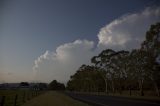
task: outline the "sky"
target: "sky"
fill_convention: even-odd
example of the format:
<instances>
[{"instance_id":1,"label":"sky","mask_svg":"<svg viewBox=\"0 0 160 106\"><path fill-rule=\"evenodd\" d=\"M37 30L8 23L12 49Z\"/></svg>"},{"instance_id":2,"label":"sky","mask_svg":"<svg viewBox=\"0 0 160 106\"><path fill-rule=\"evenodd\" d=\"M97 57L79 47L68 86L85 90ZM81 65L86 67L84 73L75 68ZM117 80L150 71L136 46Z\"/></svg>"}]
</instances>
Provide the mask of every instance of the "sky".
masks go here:
<instances>
[{"instance_id":1,"label":"sky","mask_svg":"<svg viewBox=\"0 0 160 106\"><path fill-rule=\"evenodd\" d=\"M92 0L1 0L0 5L0 83L9 82L19 82L23 81L34 82L49 82L55 79L61 82L65 83L69 80L70 76L74 74L79 67L83 64L90 64L90 60L94 55L98 55L103 49L110 48L116 50L131 50L140 47L141 42L145 39L145 32L149 29L150 25L160 21L160 2L157 0Z\"/></svg>"}]
</instances>

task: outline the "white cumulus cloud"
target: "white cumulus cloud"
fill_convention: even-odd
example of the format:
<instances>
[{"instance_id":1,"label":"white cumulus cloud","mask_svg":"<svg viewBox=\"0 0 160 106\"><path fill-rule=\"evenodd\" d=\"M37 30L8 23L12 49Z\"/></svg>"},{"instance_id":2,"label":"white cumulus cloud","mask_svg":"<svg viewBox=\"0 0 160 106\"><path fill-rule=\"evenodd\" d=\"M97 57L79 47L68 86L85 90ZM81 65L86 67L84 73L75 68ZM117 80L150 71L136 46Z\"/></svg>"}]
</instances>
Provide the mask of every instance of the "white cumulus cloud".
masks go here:
<instances>
[{"instance_id":1,"label":"white cumulus cloud","mask_svg":"<svg viewBox=\"0 0 160 106\"><path fill-rule=\"evenodd\" d=\"M47 51L36 59L34 63L33 70L34 80L38 81L42 81L49 82L54 79L55 79L62 82L67 82L68 79L69 81L70 76L74 74L79 67L83 64L89 64L90 62L91 57L98 54L103 49L109 48L117 50L122 49L128 50L136 48L139 48L142 41L144 40L146 31L148 30L151 24L155 24L156 22L160 21L160 8L146 8L146 9L140 12L132 14L123 15L123 16L119 18L114 20L101 29L98 35L99 40L97 45L95 49L94 47L94 43L93 41L83 40L77 40L73 42L64 44L59 46L55 51Z\"/></svg>"},{"instance_id":2,"label":"white cumulus cloud","mask_svg":"<svg viewBox=\"0 0 160 106\"><path fill-rule=\"evenodd\" d=\"M39 56L37 60L36 59L34 64L35 64L33 68L34 72L34 76L35 80L39 81L43 81L47 82L53 80L53 79L57 79L57 80L62 82L66 82L66 80L69 80L71 74L73 74L81 64L89 64L91 56L93 56L94 52L92 50L94 46L94 42L86 40L77 40L71 43L67 43L58 47L57 46L56 52L52 52L46 51L43 55Z\"/></svg>"},{"instance_id":3,"label":"white cumulus cloud","mask_svg":"<svg viewBox=\"0 0 160 106\"><path fill-rule=\"evenodd\" d=\"M139 48L143 40L144 40L146 31L149 29L150 25L155 23L159 21L160 21L160 9L159 7L157 8L147 8L144 10L138 13L131 14L125 15L113 21L105 26L106 27L101 28L101 29L98 35L99 42L98 47L106 48L121 49L128 49Z\"/></svg>"}]
</instances>

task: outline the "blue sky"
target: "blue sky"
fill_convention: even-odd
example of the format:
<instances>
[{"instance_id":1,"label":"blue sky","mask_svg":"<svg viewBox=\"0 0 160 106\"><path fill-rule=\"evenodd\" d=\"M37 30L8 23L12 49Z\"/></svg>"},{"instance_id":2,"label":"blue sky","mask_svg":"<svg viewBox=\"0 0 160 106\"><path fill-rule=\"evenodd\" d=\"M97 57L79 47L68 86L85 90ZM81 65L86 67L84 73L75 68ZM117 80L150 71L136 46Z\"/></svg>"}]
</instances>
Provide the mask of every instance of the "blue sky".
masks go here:
<instances>
[{"instance_id":1,"label":"blue sky","mask_svg":"<svg viewBox=\"0 0 160 106\"><path fill-rule=\"evenodd\" d=\"M41 79L32 78L34 73L35 62L36 60L39 70L39 64L43 67L43 61L47 58L43 55L54 55L58 54L56 49L60 47L66 52L63 48L67 45L76 45L82 43L90 46L93 42L93 49L97 49L97 45L101 43L111 45L105 42L106 39L101 40L100 29L111 23L115 20L130 14L133 14L144 11L147 7L155 8L160 5L158 0L118 0L120 1L114 0L13 0L5 0L1 1L0 14L0 65L1 82L33 81L34 80L47 82L58 77L50 76L50 80L46 77ZM53 69L60 69L55 67L49 68L53 64L58 64L52 61L48 64L48 59L46 63L48 68L47 69L45 65L42 70L45 70L46 76L51 73L56 73ZM68 76L62 75L58 76L59 80L63 81L67 79L62 77L68 77L69 75L74 73L75 70L67 74ZM76 70L81 63L86 63L87 60L83 60L77 64L70 64L74 61L68 61L71 63L68 65L74 65ZM147 18L145 22L151 22L146 25L160 18L151 19L153 18ZM95 50L97 52L89 54L87 59L98 52ZM76 51L81 51L83 45L81 49L76 49ZM123 31L122 27L125 27L123 26L119 29ZM61 74L66 72L60 71ZM80 42L76 42L76 40L80 40ZM38 58L41 62L37 62ZM124 42L120 42L119 45L123 43ZM64 66L68 67L65 63ZM148 29L148 26L144 27ZM53 71L46 71L51 70Z\"/></svg>"}]
</instances>

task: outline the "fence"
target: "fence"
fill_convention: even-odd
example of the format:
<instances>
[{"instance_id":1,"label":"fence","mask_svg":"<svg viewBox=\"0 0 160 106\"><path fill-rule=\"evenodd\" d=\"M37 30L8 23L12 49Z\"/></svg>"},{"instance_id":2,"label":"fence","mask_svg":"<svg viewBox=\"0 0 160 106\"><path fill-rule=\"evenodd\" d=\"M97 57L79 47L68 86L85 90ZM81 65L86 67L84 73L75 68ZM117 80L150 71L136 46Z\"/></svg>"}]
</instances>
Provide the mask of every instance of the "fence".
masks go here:
<instances>
[{"instance_id":1,"label":"fence","mask_svg":"<svg viewBox=\"0 0 160 106\"><path fill-rule=\"evenodd\" d=\"M24 91L22 92L21 90L21 93L18 92L14 94L10 95L8 94L0 96L0 106L19 106L23 104L27 101L28 101L34 97L35 97L43 93L45 91L40 91L36 90L38 91Z\"/></svg>"}]
</instances>

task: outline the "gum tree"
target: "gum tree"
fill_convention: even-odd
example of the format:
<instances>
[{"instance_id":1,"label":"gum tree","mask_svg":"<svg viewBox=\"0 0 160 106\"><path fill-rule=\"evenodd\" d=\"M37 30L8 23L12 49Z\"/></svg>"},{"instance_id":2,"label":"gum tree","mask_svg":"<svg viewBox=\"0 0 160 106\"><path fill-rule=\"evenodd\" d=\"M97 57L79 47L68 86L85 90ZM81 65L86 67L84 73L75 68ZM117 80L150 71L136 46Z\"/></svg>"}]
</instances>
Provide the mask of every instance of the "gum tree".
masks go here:
<instances>
[{"instance_id":1,"label":"gum tree","mask_svg":"<svg viewBox=\"0 0 160 106\"><path fill-rule=\"evenodd\" d=\"M158 87L158 83L160 80L160 23L158 23L154 25L151 25L150 29L146 34L146 38L144 42L142 43L141 50L146 51L147 53L148 60L147 63L146 68L148 69L146 70L149 74L149 77L152 81L155 89L158 96L160 96L160 93Z\"/></svg>"}]
</instances>

